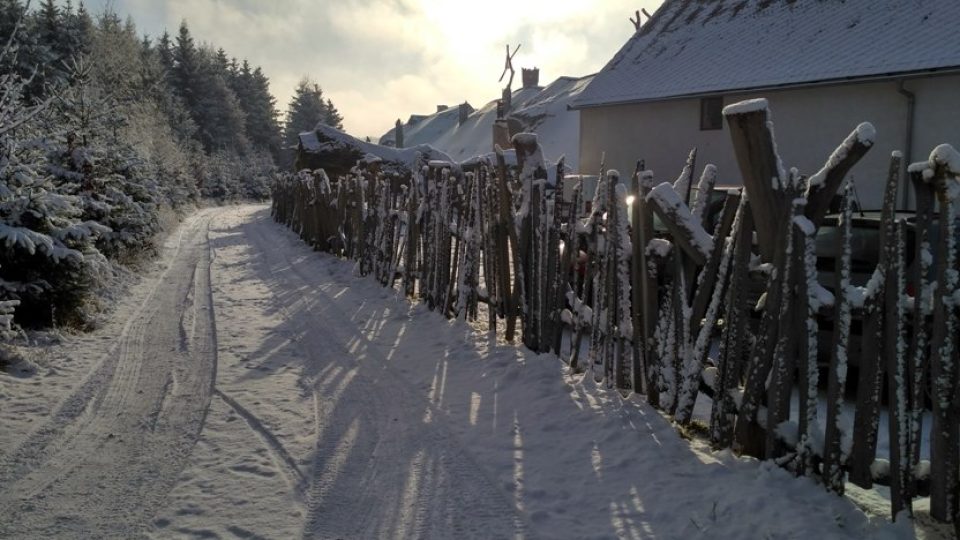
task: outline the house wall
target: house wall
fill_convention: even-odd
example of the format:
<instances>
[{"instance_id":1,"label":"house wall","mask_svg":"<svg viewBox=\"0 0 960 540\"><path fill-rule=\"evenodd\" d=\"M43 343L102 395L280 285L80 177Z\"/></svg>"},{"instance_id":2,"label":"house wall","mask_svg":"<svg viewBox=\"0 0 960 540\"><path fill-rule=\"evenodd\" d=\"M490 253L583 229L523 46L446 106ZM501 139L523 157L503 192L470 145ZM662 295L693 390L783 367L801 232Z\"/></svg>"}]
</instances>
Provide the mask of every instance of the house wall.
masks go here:
<instances>
[{"instance_id":1,"label":"house wall","mask_svg":"<svg viewBox=\"0 0 960 540\"><path fill-rule=\"evenodd\" d=\"M808 175L818 171L835 148L861 121L870 121L877 130L877 144L851 172L862 206L866 209L879 209L891 151L905 148L907 99L899 93L897 81L887 81L724 95L724 105L762 96L768 99L774 120L776 141L784 164ZM671 180L678 175L691 148L698 147L698 173L707 162L718 166L721 184L740 184L741 180L726 123L722 130L700 131L700 99L680 99L666 101L592 108L581 110L580 173L597 175L604 152L606 168L617 168L623 175L632 173L639 158L645 160L646 168L654 170L659 179ZM926 159L933 147L946 141L960 148L960 75L909 79L905 88L916 95L915 127L912 161Z\"/></svg>"}]
</instances>

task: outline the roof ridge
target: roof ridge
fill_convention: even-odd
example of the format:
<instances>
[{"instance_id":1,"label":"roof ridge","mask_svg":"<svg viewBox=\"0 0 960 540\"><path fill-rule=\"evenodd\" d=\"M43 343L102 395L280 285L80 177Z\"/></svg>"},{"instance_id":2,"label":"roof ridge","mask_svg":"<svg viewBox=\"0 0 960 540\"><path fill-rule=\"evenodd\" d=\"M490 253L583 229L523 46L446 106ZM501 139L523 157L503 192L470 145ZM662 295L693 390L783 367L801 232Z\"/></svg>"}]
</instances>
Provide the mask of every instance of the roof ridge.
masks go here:
<instances>
[{"instance_id":1,"label":"roof ridge","mask_svg":"<svg viewBox=\"0 0 960 540\"><path fill-rule=\"evenodd\" d=\"M960 20L960 3L956 0L806 0L666 0L640 30L632 35L572 105L577 108L607 104L664 99L695 94L728 92L816 83L833 80L876 78L960 68L960 37L950 21Z\"/></svg>"}]
</instances>

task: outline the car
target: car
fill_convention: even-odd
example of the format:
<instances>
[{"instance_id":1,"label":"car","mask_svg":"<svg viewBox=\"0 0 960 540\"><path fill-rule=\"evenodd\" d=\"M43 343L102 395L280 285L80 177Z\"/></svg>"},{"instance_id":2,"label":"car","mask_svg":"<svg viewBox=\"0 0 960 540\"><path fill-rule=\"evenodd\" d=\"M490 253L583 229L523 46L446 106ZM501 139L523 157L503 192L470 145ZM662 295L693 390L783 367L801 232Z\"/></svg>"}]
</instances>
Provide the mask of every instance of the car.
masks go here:
<instances>
[{"instance_id":1,"label":"car","mask_svg":"<svg viewBox=\"0 0 960 540\"><path fill-rule=\"evenodd\" d=\"M882 241L880 234L882 211L857 211L851 221L851 286L866 287L878 264ZM825 217L817 231L816 244L818 279L821 285L833 293L836 285L836 265L840 250L840 214L831 214ZM914 212L897 212L894 219L906 221L905 256L908 277L915 268L916 216ZM863 335L863 310L854 310L850 332L851 337L848 349L848 363L854 367L859 365ZM821 315L818 322L819 328L818 349L821 363L829 362L834 322L831 309ZM933 259L926 276L927 282L935 280L937 254L940 232L938 215L934 215L929 225L928 234ZM912 284L908 282L906 293L910 297L915 297L916 293ZM956 223L957 241L960 242L960 217Z\"/></svg>"}]
</instances>

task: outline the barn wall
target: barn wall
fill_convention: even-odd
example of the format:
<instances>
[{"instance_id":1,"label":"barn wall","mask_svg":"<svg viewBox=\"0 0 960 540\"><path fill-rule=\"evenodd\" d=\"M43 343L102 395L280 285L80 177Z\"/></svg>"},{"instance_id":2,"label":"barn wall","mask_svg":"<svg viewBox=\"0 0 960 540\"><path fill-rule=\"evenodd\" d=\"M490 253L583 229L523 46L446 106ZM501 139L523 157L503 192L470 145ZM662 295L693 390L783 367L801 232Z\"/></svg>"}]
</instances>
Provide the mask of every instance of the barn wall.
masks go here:
<instances>
[{"instance_id":1,"label":"barn wall","mask_svg":"<svg viewBox=\"0 0 960 540\"><path fill-rule=\"evenodd\" d=\"M863 208L879 208L890 154L893 150L905 148L907 99L898 93L898 82L888 81L728 95L724 96L724 105L751 98L764 97L770 101L778 146L785 165L808 175L818 170L835 147L862 121L870 121L877 129L877 146L851 171ZM645 159L647 169L653 169L661 179L671 179L680 172L690 148L698 147L698 170L706 163L717 164L722 184L741 184L740 177L726 124L722 130L700 131L700 99L680 99L667 101L585 109L581 111L580 171L585 174L597 174L603 152L608 166L628 175L632 172L638 159ZM914 160L924 159L935 145L946 141L960 147L960 75L907 80L906 88L916 94L916 131L912 154Z\"/></svg>"}]
</instances>

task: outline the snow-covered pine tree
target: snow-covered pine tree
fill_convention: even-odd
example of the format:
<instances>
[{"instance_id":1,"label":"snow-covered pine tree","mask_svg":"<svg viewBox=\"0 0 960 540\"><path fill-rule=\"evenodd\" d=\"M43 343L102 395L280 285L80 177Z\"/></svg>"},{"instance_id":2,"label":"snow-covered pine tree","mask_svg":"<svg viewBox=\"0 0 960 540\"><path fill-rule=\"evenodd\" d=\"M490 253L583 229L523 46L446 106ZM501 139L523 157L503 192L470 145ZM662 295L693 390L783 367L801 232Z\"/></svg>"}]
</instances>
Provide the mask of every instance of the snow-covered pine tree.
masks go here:
<instances>
[{"instance_id":1,"label":"snow-covered pine tree","mask_svg":"<svg viewBox=\"0 0 960 540\"><path fill-rule=\"evenodd\" d=\"M303 78L298 84L288 106L284 131L284 141L287 146L295 146L298 141L298 137L301 132L311 131L321 122L326 123L328 116L328 107L323 95L323 91L319 85L308 78Z\"/></svg>"},{"instance_id":2,"label":"snow-covered pine tree","mask_svg":"<svg viewBox=\"0 0 960 540\"><path fill-rule=\"evenodd\" d=\"M173 52L172 87L183 100L194 122L198 128L198 137L204 148L209 152L226 149L241 153L247 151L248 143L245 134L244 117L236 95L229 87L222 73L218 72L214 50L207 48L198 48L195 44L185 20L180 27Z\"/></svg>"},{"instance_id":3,"label":"snow-covered pine tree","mask_svg":"<svg viewBox=\"0 0 960 540\"><path fill-rule=\"evenodd\" d=\"M85 299L86 294L95 283L104 261L93 245L99 235L108 232L107 228L95 222L82 222L78 199L60 191L46 171L43 147L36 143L36 119L49 106L49 100L33 106L25 106L22 98L29 81L21 78L17 72L11 71L0 75L0 93L8 99L0 100L0 298L8 310L19 300L16 316L18 322L28 325L48 325L58 322L73 322ZM6 61L13 52L13 37L0 53L0 62Z\"/></svg>"},{"instance_id":4,"label":"snow-covered pine tree","mask_svg":"<svg viewBox=\"0 0 960 540\"><path fill-rule=\"evenodd\" d=\"M71 87L59 96L46 119L50 135L47 142L47 169L54 177L61 191L77 197L82 221L94 221L111 229L97 239L97 248L109 258L129 262L151 247L159 229L158 206L161 193L155 181L147 173L144 162L123 136L126 120L119 109L117 99L94 81L90 67L81 59L71 62Z\"/></svg>"},{"instance_id":5,"label":"snow-covered pine tree","mask_svg":"<svg viewBox=\"0 0 960 540\"><path fill-rule=\"evenodd\" d=\"M54 0L43 0L32 17L32 31L37 41L37 55L35 59L39 62L40 69L35 80L36 85L40 88L49 87L58 87L65 83L68 75L64 62L75 53L70 47L70 41L63 36L66 25L66 15Z\"/></svg>"},{"instance_id":6,"label":"snow-covered pine tree","mask_svg":"<svg viewBox=\"0 0 960 540\"><path fill-rule=\"evenodd\" d=\"M279 113L276 108L276 101L271 94L269 88L269 81L262 71L260 67L252 68L247 60L243 60L229 81L231 87L237 96L245 117L245 123L246 133L252 148L256 152L268 152L273 158L275 162L279 161L282 143L281 130L278 119Z\"/></svg>"},{"instance_id":7,"label":"snow-covered pine tree","mask_svg":"<svg viewBox=\"0 0 960 540\"><path fill-rule=\"evenodd\" d=\"M342 122L343 118L342 116L329 98L327 98L325 103L326 107L326 111L323 122L328 125L342 130L343 128Z\"/></svg>"}]
</instances>

